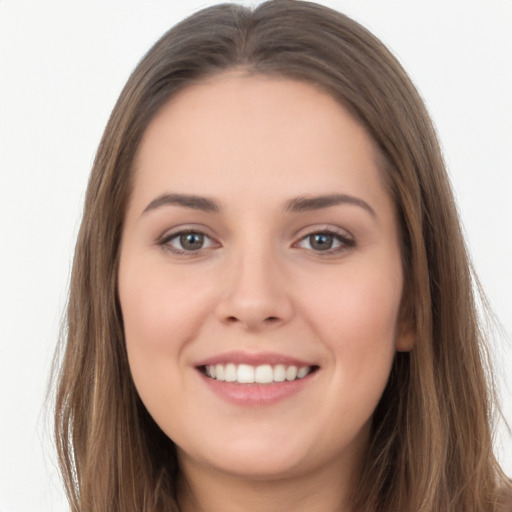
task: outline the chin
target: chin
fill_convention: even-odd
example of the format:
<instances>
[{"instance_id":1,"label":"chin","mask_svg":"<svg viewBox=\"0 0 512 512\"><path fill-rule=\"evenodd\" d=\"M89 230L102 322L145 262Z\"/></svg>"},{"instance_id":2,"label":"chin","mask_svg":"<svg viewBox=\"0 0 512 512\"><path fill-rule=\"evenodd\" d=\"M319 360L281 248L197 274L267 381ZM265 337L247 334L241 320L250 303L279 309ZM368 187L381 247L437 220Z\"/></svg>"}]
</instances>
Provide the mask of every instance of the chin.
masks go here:
<instances>
[{"instance_id":1,"label":"chin","mask_svg":"<svg viewBox=\"0 0 512 512\"><path fill-rule=\"evenodd\" d=\"M281 436L266 436L248 435L243 437L232 437L229 441L206 445L197 448L197 453L191 449L186 451L178 447L178 455L181 462L198 463L212 471L217 471L234 476L257 480L282 478L295 475L305 468L305 461L311 459L308 455L308 443L289 436L286 443Z\"/></svg>"}]
</instances>

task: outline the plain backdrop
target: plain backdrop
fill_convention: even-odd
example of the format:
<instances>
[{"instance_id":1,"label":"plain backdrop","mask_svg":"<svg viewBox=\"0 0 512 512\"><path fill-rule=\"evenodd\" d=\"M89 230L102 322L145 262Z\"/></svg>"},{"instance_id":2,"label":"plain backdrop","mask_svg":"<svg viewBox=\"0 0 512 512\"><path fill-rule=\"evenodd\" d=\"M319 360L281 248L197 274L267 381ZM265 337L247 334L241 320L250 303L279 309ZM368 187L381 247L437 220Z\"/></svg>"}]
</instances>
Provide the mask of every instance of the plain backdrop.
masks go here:
<instances>
[{"instance_id":1,"label":"plain backdrop","mask_svg":"<svg viewBox=\"0 0 512 512\"><path fill-rule=\"evenodd\" d=\"M147 1L0 0L0 461L0 512L66 511L51 443L50 413L44 403L52 357L65 304L72 253L88 175L99 140L113 104L132 69L156 39L182 17L214 2L196 1ZM320 2L349 14L378 35L398 57L423 95L439 133L476 269L505 330L492 349L502 368L500 385L506 417L512 419L512 352L508 343L512 332L512 92L512 0L403 0L399 1L335 0ZM512 441L502 428L498 442L500 459L508 473L512 475Z\"/></svg>"}]
</instances>

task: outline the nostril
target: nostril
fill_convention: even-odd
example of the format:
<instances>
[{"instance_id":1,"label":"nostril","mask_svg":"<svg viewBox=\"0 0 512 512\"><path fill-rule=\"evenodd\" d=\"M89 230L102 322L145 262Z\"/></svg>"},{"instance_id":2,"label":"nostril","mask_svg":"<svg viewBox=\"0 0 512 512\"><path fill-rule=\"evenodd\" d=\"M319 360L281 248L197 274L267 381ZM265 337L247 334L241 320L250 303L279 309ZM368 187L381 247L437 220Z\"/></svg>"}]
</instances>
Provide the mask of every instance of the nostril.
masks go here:
<instances>
[{"instance_id":1,"label":"nostril","mask_svg":"<svg viewBox=\"0 0 512 512\"><path fill-rule=\"evenodd\" d=\"M279 317L275 316L270 316L268 317L263 319L263 323L270 324L278 323L279 321ZM235 316L227 316L225 320L226 322L231 324L240 322L241 320Z\"/></svg>"}]
</instances>

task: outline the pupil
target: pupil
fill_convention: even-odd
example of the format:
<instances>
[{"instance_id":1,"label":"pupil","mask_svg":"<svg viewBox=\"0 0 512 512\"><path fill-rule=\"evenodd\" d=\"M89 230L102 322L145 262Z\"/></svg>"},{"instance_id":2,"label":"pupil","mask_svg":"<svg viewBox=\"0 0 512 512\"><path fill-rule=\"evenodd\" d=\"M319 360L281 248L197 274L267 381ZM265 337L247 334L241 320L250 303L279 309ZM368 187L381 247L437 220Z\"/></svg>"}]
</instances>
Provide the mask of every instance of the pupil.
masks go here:
<instances>
[{"instance_id":1,"label":"pupil","mask_svg":"<svg viewBox=\"0 0 512 512\"><path fill-rule=\"evenodd\" d=\"M188 233L180 235L180 243L182 247L186 250L197 250L202 248L204 241L204 236L199 233Z\"/></svg>"},{"instance_id":2,"label":"pupil","mask_svg":"<svg viewBox=\"0 0 512 512\"><path fill-rule=\"evenodd\" d=\"M311 235L310 240L310 244L312 248L320 251L327 250L331 249L333 244L333 236L326 234L314 234L316 235Z\"/></svg>"}]
</instances>

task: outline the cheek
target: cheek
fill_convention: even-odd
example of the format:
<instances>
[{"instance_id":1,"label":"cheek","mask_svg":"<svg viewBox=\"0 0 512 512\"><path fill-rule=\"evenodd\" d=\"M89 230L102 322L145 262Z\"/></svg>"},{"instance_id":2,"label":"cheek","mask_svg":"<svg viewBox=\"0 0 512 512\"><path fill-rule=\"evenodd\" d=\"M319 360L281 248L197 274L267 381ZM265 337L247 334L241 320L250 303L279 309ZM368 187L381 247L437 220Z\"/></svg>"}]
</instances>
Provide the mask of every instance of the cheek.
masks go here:
<instances>
[{"instance_id":1,"label":"cheek","mask_svg":"<svg viewBox=\"0 0 512 512\"><path fill-rule=\"evenodd\" d=\"M340 279L333 275L323 283L317 279L315 288L301 295L308 298L307 305L303 308L310 311L309 317L318 328L324 331L334 347L359 349L365 347L377 347L384 343L388 344L394 340L402 290L402 282L400 272L395 272L391 274L384 274L376 270L363 270L358 273L357 269L353 272L344 272Z\"/></svg>"},{"instance_id":2,"label":"cheek","mask_svg":"<svg viewBox=\"0 0 512 512\"><path fill-rule=\"evenodd\" d=\"M338 280L334 278L315 288L315 292L303 295L308 297L308 302L302 307L309 312L307 316L309 324L316 331L316 337L324 343L332 359L333 372L330 389L325 391L335 403L342 392L345 410L360 411L363 416L371 415L386 385L396 349L397 322L402 290L401 271L384 273L366 268L358 271L344 273L343 278Z\"/></svg>"},{"instance_id":3,"label":"cheek","mask_svg":"<svg viewBox=\"0 0 512 512\"><path fill-rule=\"evenodd\" d=\"M119 294L124 323L126 341L129 349L136 348L149 354L153 352L176 352L192 337L199 324L198 320L205 308L200 306L206 299L206 290L192 278L183 279L166 269L155 265L128 264L121 268L119 280Z\"/></svg>"},{"instance_id":4,"label":"cheek","mask_svg":"<svg viewBox=\"0 0 512 512\"><path fill-rule=\"evenodd\" d=\"M127 261L120 267L119 278L119 295L123 318L126 344L130 368L135 385L141 398L149 410L158 418L158 412L180 406L180 398L183 394L186 383L179 379L185 364L183 350L195 337L201 323L201 318L207 308L204 304L206 299L205 291L200 288L193 278L184 280L167 269L156 266Z\"/></svg>"}]
</instances>

